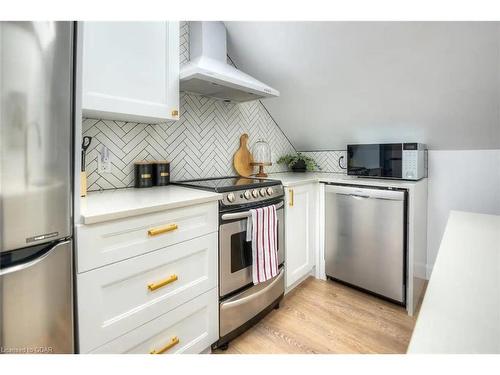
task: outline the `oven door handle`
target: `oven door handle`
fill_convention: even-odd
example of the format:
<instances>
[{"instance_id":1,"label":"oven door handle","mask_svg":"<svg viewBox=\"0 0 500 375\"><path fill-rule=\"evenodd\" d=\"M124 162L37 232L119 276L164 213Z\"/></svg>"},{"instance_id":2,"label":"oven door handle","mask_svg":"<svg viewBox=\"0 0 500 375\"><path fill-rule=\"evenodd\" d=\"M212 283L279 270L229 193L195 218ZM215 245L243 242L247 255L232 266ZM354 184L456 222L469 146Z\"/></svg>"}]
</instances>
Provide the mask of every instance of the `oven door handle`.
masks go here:
<instances>
[{"instance_id":1,"label":"oven door handle","mask_svg":"<svg viewBox=\"0 0 500 375\"><path fill-rule=\"evenodd\" d=\"M246 212L231 213L223 214L221 217L222 220L227 220L242 219L251 217L251 215L250 211L244 211ZM277 210L283 207L283 202L279 202L279 203L275 205Z\"/></svg>"},{"instance_id":2,"label":"oven door handle","mask_svg":"<svg viewBox=\"0 0 500 375\"><path fill-rule=\"evenodd\" d=\"M233 296L234 300L230 299L226 302L224 302L224 308L229 308L234 307L245 304L261 296L274 288L277 284L281 282L284 276L284 268L282 267L279 271L278 276L277 274L268 285L252 294L244 296L243 298L238 298L238 295L234 297Z\"/></svg>"}]
</instances>

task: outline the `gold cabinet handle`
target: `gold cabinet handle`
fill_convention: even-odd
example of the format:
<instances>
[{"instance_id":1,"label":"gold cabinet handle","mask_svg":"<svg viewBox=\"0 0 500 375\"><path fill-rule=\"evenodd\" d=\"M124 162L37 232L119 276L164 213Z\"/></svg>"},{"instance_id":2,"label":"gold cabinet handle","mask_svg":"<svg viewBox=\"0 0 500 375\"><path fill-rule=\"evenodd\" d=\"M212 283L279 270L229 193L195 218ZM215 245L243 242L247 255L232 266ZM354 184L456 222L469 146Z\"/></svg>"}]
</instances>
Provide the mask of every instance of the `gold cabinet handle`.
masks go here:
<instances>
[{"instance_id":1,"label":"gold cabinet handle","mask_svg":"<svg viewBox=\"0 0 500 375\"><path fill-rule=\"evenodd\" d=\"M289 193L290 197L289 204L290 207L293 207L294 203L294 191L293 189L289 189Z\"/></svg>"},{"instance_id":2,"label":"gold cabinet handle","mask_svg":"<svg viewBox=\"0 0 500 375\"><path fill-rule=\"evenodd\" d=\"M179 113L177 109L176 111L175 109L171 111L171 116L176 117L180 114Z\"/></svg>"},{"instance_id":3,"label":"gold cabinet handle","mask_svg":"<svg viewBox=\"0 0 500 375\"><path fill-rule=\"evenodd\" d=\"M163 347L157 350L155 349L150 352L150 354L161 354L165 352L170 349L176 345L180 342L179 338L176 336L174 336L170 341L169 343L168 343Z\"/></svg>"},{"instance_id":4,"label":"gold cabinet handle","mask_svg":"<svg viewBox=\"0 0 500 375\"><path fill-rule=\"evenodd\" d=\"M174 274L169 277L165 279L155 283L151 283L147 286L149 291L154 291L167 285L177 280L178 280L178 276L175 274Z\"/></svg>"},{"instance_id":5,"label":"gold cabinet handle","mask_svg":"<svg viewBox=\"0 0 500 375\"><path fill-rule=\"evenodd\" d=\"M169 225L159 226L161 227L152 228L148 230L148 235L150 236L154 236L168 232L174 231L174 230L178 229L178 225L176 224L167 224Z\"/></svg>"}]
</instances>

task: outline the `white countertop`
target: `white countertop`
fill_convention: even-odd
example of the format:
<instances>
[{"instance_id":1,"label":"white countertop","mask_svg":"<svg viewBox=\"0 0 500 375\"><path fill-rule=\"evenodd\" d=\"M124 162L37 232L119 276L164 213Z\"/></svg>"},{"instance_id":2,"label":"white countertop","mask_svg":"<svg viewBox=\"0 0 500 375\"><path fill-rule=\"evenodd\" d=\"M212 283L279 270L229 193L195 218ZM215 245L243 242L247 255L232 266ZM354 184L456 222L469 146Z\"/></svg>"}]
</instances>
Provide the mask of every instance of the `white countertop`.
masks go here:
<instances>
[{"instance_id":1,"label":"white countertop","mask_svg":"<svg viewBox=\"0 0 500 375\"><path fill-rule=\"evenodd\" d=\"M294 186L307 183L315 182L338 183L372 186L380 186L387 187L387 186L410 189L416 185L419 181L394 180L388 179L379 179L350 176L340 173L314 172L297 172L295 173L289 172L287 173L274 173L269 175L269 178L281 180L284 186Z\"/></svg>"},{"instance_id":2,"label":"white countertop","mask_svg":"<svg viewBox=\"0 0 500 375\"><path fill-rule=\"evenodd\" d=\"M500 216L452 211L449 218L413 335L407 353L500 353Z\"/></svg>"},{"instance_id":3,"label":"white countertop","mask_svg":"<svg viewBox=\"0 0 500 375\"><path fill-rule=\"evenodd\" d=\"M89 192L87 197L81 198L81 215L82 223L86 224L90 224L132 216L197 204L221 200L223 195L216 193L173 185L168 186L156 187L138 189L132 188L112 190L108 190L100 192Z\"/></svg>"},{"instance_id":4,"label":"white countertop","mask_svg":"<svg viewBox=\"0 0 500 375\"><path fill-rule=\"evenodd\" d=\"M80 215L82 224L90 224L174 208L213 201L222 200L222 195L216 193L173 185L140 189L131 188L112 190L107 190L100 192L89 192L87 197L81 199ZM332 182L374 186L390 186L408 188L413 186L418 182L395 180L371 179L354 177L339 173L311 172L304 173L278 173L270 174L268 178L279 179L286 186L293 186L306 183L317 182Z\"/></svg>"}]
</instances>

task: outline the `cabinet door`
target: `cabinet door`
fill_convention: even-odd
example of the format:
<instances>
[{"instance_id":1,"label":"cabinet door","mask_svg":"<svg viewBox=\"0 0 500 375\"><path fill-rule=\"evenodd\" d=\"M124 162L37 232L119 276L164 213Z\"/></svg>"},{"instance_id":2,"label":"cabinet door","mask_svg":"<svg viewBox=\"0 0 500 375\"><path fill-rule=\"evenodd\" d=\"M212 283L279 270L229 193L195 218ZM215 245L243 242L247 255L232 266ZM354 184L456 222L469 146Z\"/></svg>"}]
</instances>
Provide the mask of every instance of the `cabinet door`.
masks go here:
<instances>
[{"instance_id":1,"label":"cabinet door","mask_svg":"<svg viewBox=\"0 0 500 375\"><path fill-rule=\"evenodd\" d=\"M179 103L179 22L84 22L79 24L83 29L82 83L83 87L82 108L84 116L117 120L147 122L158 122L178 119Z\"/></svg>"},{"instance_id":2,"label":"cabinet door","mask_svg":"<svg viewBox=\"0 0 500 375\"><path fill-rule=\"evenodd\" d=\"M286 284L287 288L303 278L311 271L314 265L314 260L316 217L315 211L316 203L315 185L309 184L287 188L287 199L285 212L286 234L286 246L285 250L286 260L285 264L286 270Z\"/></svg>"}]
</instances>

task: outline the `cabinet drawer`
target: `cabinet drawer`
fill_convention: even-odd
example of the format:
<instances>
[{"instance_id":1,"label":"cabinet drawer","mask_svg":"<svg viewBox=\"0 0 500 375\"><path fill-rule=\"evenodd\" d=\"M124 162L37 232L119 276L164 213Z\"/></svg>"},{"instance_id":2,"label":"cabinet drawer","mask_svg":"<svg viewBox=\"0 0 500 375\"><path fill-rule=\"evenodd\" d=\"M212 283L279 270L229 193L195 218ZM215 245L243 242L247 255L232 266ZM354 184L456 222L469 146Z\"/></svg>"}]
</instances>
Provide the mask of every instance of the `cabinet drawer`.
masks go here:
<instances>
[{"instance_id":1,"label":"cabinet drawer","mask_svg":"<svg viewBox=\"0 0 500 375\"><path fill-rule=\"evenodd\" d=\"M82 352L87 352L128 332L217 286L217 231L210 234L111 265L84 273L78 275L78 299L80 348Z\"/></svg>"},{"instance_id":2,"label":"cabinet drawer","mask_svg":"<svg viewBox=\"0 0 500 375\"><path fill-rule=\"evenodd\" d=\"M186 353L195 354L203 351L218 339L218 300L217 287L210 291L151 321L136 329L92 351L91 353L112 354L123 354L127 353L142 354L175 354Z\"/></svg>"},{"instance_id":3,"label":"cabinet drawer","mask_svg":"<svg viewBox=\"0 0 500 375\"><path fill-rule=\"evenodd\" d=\"M191 206L118 220L88 225L81 225L77 227L78 245L78 273L83 272L139 255L216 231L218 223L218 209L216 201L205 204Z\"/></svg>"}]
</instances>

